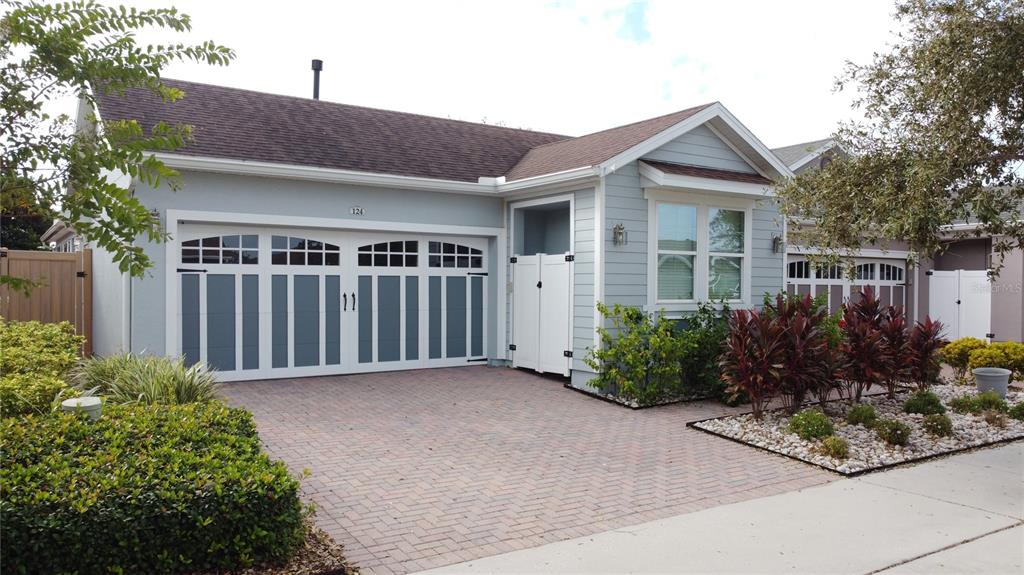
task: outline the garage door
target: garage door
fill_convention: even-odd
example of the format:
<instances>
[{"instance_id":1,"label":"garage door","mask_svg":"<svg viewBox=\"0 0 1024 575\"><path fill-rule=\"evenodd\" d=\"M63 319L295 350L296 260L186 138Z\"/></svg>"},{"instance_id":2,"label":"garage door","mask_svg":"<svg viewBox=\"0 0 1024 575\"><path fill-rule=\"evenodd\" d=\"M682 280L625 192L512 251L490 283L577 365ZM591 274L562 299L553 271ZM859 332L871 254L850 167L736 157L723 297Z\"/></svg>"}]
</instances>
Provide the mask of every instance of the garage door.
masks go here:
<instances>
[{"instance_id":1,"label":"garage door","mask_svg":"<svg viewBox=\"0 0 1024 575\"><path fill-rule=\"evenodd\" d=\"M189 363L204 362L220 371L223 380L255 379L461 365L486 359L487 270L486 239L476 238L310 230L268 230L192 225L181 227L180 259L176 264L179 309L179 352Z\"/></svg>"},{"instance_id":2,"label":"garage door","mask_svg":"<svg viewBox=\"0 0 1024 575\"><path fill-rule=\"evenodd\" d=\"M892 305L898 307L905 307L907 293L905 260L872 260L860 258L855 261L852 270L852 277L847 277L849 270L844 266L838 265L826 266L813 264L802 256L790 256L788 260L787 275L787 292L803 295L807 294L827 300L831 313L839 310L843 303L860 293L865 286L870 286L883 305Z\"/></svg>"}]
</instances>

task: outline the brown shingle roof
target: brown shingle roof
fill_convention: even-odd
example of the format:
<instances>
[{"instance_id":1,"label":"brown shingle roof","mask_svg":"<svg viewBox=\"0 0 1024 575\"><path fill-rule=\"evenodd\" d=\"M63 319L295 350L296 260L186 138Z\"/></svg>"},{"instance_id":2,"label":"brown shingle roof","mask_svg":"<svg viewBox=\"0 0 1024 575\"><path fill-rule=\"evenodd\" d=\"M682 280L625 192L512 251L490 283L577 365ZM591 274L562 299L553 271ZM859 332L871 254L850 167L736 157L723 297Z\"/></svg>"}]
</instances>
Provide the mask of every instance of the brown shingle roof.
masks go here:
<instances>
[{"instance_id":1,"label":"brown shingle roof","mask_svg":"<svg viewBox=\"0 0 1024 575\"><path fill-rule=\"evenodd\" d=\"M691 176L750 183L771 185L772 181L758 174L745 173L727 170L717 169L688 165L667 163L649 160L643 160L643 162L666 173Z\"/></svg>"},{"instance_id":2,"label":"brown shingle roof","mask_svg":"<svg viewBox=\"0 0 1024 575\"><path fill-rule=\"evenodd\" d=\"M670 114L583 136L554 142L533 148L526 155L506 176L509 181L558 172L583 167L596 165L644 141L713 104L709 103Z\"/></svg>"},{"instance_id":3,"label":"brown shingle roof","mask_svg":"<svg viewBox=\"0 0 1024 575\"><path fill-rule=\"evenodd\" d=\"M165 84L181 89L187 96L170 105L144 90L131 90L123 97L108 95L99 97L100 115L104 120L137 119L146 131L159 121L194 125L194 141L175 152L187 155L237 159L473 182L481 176L501 176L508 172L531 148L563 139L567 136L375 109L176 80L164 79Z\"/></svg>"}]
</instances>

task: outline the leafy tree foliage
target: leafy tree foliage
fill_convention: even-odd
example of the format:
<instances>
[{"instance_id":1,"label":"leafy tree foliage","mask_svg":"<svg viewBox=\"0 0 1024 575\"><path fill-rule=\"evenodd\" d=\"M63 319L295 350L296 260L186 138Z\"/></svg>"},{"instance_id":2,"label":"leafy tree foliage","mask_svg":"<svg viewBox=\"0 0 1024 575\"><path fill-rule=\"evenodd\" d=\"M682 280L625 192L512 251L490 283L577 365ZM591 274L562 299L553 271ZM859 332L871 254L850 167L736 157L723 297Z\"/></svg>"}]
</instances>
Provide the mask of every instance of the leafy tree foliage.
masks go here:
<instances>
[{"instance_id":1,"label":"leafy tree foliage","mask_svg":"<svg viewBox=\"0 0 1024 575\"><path fill-rule=\"evenodd\" d=\"M902 30L890 52L875 55L869 64L848 64L837 88L855 87L860 91L854 106L863 112L864 120L842 125L835 137L846 154L838 154L820 170L805 173L779 187L787 215L812 219L815 225L799 231L804 242L820 245L833 257L847 255L866 242L907 241L918 254L929 255L941 251L944 227L955 222L978 223L977 229L959 232L960 236L994 236L994 250L1002 255L1024 244L1024 196L1024 4L1019 0L900 0L895 13Z\"/></svg>"},{"instance_id":2,"label":"leafy tree foliage","mask_svg":"<svg viewBox=\"0 0 1024 575\"><path fill-rule=\"evenodd\" d=\"M32 250L43 247L40 236L51 226L54 215L49 206L40 205L33 191L34 185L31 180L25 179L20 186L16 180L4 187L3 194L0 198L0 247L21 250Z\"/></svg>"},{"instance_id":3,"label":"leafy tree foliage","mask_svg":"<svg viewBox=\"0 0 1024 575\"><path fill-rule=\"evenodd\" d=\"M150 152L179 148L190 138L190 126L160 123L146 130L134 120L98 122L96 130L80 129L69 115L51 116L47 103L70 96L81 98L83 119L97 121L91 111L99 94L122 94L129 89L145 89L172 103L185 94L161 83L160 72L173 61L192 61L224 66L235 56L231 50L208 41L197 45L177 44L139 46L135 33L152 28L184 32L190 30L190 18L173 8L146 10L103 6L89 0L48 5L14 0L3 0L6 13L0 20L0 191L5 197L23 188L26 180L32 182L29 192L39 205L59 207L63 218L91 243L110 251L122 271L138 276L152 263L134 240L139 236L158 242L166 239L159 220L132 193L107 175L121 173L152 186L166 180L174 190L176 173L162 164ZM18 278L0 277L0 283L18 285Z\"/></svg>"}]
</instances>

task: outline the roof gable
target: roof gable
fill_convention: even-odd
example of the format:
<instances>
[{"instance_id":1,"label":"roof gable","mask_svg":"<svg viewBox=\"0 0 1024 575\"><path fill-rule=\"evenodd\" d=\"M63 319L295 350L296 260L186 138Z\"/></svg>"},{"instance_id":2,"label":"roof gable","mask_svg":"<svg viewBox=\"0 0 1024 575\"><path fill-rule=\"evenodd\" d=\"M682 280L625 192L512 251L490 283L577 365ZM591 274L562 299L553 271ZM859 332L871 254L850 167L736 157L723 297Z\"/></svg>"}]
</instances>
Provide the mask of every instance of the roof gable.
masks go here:
<instances>
[{"instance_id":1,"label":"roof gable","mask_svg":"<svg viewBox=\"0 0 1024 575\"><path fill-rule=\"evenodd\" d=\"M698 126L643 156L642 160L652 160L674 164L704 167L719 170L757 174L757 170L725 142L706 124Z\"/></svg>"},{"instance_id":2,"label":"roof gable","mask_svg":"<svg viewBox=\"0 0 1024 575\"><path fill-rule=\"evenodd\" d=\"M823 139L776 148L772 150L790 169L795 171L811 160L832 148L835 144L833 138L825 138Z\"/></svg>"},{"instance_id":3,"label":"roof gable","mask_svg":"<svg viewBox=\"0 0 1024 575\"><path fill-rule=\"evenodd\" d=\"M193 125L194 140L174 153L183 155L223 158L460 181L477 182L479 177L498 177L508 171L533 147L568 138L566 136L292 97L176 80L164 79L164 83L184 91L185 97L174 103L167 103L145 90L130 90L124 96L102 95L98 98L100 115L104 120L136 119L146 131L160 121Z\"/></svg>"},{"instance_id":4,"label":"roof gable","mask_svg":"<svg viewBox=\"0 0 1024 575\"><path fill-rule=\"evenodd\" d=\"M670 114L578 137L551 143L531 149L506 175L507 180L512 181L579 168L598 165L620 153L649 139L712 105L706 104Z\"/></svg>"}]
</instances>

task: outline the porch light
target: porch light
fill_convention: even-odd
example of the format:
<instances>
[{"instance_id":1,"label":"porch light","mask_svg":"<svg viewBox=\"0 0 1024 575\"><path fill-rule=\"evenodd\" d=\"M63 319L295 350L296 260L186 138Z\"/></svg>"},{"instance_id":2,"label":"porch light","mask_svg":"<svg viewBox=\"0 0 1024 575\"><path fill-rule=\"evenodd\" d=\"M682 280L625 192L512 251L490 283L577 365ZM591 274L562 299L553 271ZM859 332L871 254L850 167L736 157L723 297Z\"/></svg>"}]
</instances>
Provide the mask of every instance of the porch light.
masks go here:
<instances>
[{"instance_id":1,"label":"porch light","mask_svg":"<svg viewBox=\"0 0 1024 575\"><path fill-rule=\"evenodd\" d=\"M781 235L772 235L772 252L777 254L782 252L783 245L783 241Z\"/></svg>"},{"instance_id":2,"label":"porch light","mask_svg":"<svg viewBox=\"0 0 1024 575\"><path fill-rule=\"evenodd\" d=\"M625 245L627 242L627 236L625 228L622 223L618 223L613 226L612 231L612 239L614 245Z\"/></svg>"}]
</instances>

